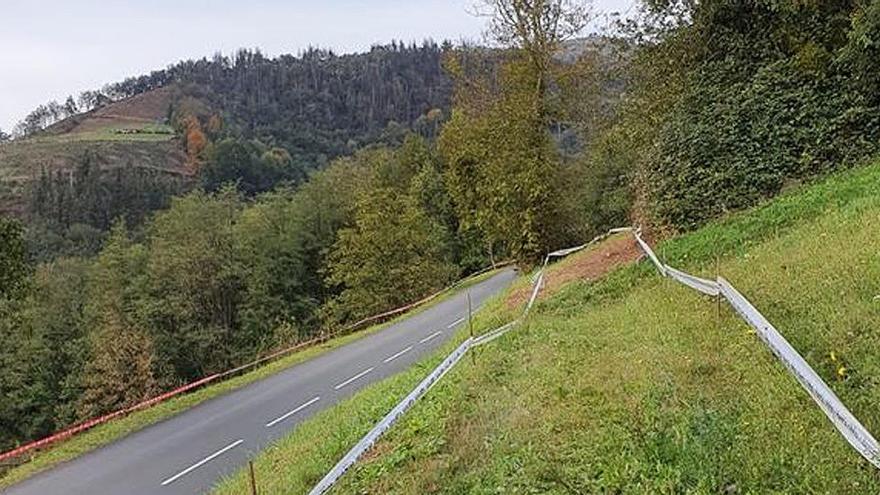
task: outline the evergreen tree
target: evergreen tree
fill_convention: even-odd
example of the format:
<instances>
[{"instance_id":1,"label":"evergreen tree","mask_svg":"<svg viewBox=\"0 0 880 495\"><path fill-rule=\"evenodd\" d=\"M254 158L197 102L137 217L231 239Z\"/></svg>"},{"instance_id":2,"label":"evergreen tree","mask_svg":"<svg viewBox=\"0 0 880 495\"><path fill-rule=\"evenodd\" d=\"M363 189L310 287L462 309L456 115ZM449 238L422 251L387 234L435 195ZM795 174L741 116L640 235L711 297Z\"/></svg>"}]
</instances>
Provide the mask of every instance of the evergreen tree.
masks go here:
<instances>
[{"instance_id":1,"label":"evergreen tree","mask_svg":"<svg viewBox=\"0 0 880 495\"><path fill-rule=\"evenodd\" d=\"M27 251L24 239L24 231L22 225L17 221L0 217L0 299L13 298L20 296L27 283L30 270L27 257Z\"/></svg>"}]
</instances>

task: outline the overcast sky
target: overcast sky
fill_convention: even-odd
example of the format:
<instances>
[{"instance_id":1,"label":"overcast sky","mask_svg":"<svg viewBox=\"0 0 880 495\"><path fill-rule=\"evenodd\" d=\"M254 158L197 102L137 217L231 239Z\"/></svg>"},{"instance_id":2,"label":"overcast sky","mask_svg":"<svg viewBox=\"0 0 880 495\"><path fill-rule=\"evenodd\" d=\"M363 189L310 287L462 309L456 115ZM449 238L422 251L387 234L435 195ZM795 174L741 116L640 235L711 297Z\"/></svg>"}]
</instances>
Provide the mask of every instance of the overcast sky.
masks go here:
<instances>
[{"instance_id":1,"label":"overcast sky","mask_svg":"<svg viewBox=\"0 0 880 495\"><path fill-rule=\"evenodd\" d=\"M425 38L480 40L486 21L467 14L475 0L147 0L129 1L107 0L3 0L0 12L0 128L7 132L34 107L51 99L62 100L68 95L155 70L182 59L209 56L218 51L229 53L240 47L258 47L268 56L295 52L311 45L343 52L362 51L371 45L392 40L419 41ZM634 0L594 0L595 10L628 12Z\"/></svg>"}]
</instances>

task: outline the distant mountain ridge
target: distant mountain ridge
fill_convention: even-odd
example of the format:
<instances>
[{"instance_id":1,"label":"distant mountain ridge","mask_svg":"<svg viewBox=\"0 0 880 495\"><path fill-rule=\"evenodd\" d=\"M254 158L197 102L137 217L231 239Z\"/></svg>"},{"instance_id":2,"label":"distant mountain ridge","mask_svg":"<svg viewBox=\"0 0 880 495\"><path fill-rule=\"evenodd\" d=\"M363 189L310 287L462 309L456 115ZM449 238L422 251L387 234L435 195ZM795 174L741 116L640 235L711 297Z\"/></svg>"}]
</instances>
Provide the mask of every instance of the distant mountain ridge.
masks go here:
<instances>
[{"instance_id":1,"label":"distant mountain ridge","mask_svg":"<svg viewBox=\"0 0 880 495\"><path fill-rule=\"evenodd\" d=\"M306 171L320 168L330 160L374 143L397 143L408 129L428 135L435 131L450 106L451 82L441 67L443 50L452 47L427 41L419 45L394 42L360 54L338 55L329 50L310 49L297 56L266 57L258 50L240 50L231 57L220 56L180 62L169 67L69 98L64 105L53 102L38 107L17 128L18 139L0 146L0 213L28 216L28 190L41 175L73 171L86 154L91 155L93 164L105 170L129 167L170 173L192 182L186 162L186 135L179 120L190 114L206 125L215 115L223 130L214 129L212 138L232 137L258 140L270 146L286 149L299 167Z\"/></svg>"}]
</instances>

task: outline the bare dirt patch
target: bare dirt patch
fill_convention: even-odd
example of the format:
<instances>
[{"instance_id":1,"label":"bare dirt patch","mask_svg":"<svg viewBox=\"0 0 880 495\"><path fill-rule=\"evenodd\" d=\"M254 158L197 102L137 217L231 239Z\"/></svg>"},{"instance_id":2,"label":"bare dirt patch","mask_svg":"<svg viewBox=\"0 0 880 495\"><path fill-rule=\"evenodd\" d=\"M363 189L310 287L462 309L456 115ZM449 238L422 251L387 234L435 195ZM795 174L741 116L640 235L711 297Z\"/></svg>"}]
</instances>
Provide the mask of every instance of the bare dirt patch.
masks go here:
<instances>
[{"instance_id":1,"label":"bare dirt patch","mask_svg":"<svg viewBox=\"0 0 880 495\"><path fill-rule=\"evenodd\" d=\"M360 462L368 463L387 454L391 452L392 448L390 443L386 441L379 441L370 448L362 457Z\"/></svg>"},{"instance_id":2,"label":"bare dirt patch","mask_svg":"<svg viewBox=\"0 0 880 495\"><path fill-rule=\"evenodd\" d=\"M94 132L109 128L138 128L146 125L161 123L166 119L170 103L174 93L174 88L170 86L153 90L118 101L101 108L63 120L50 126L44 131L44 135L54 136L71 134L75 135Z\"/></svg>"},{"instance_id":3,"label":"bare dirt patch","mask_svg":"<svg viewBox=\"0 0 880 495\"><path fill-rule=\"evenodd\" d=\"M577 254L555 266L549 267L545 273L545 281L544 286L538 295L539 299L553 295L570 282L578 280L596 280L621 265L632 263L641 257L642 253L632 236L628 233L613 236L590 248ZM531 290L531 286L525 286L512 292L506 302L509 308L513 309L522 305L528 300Z\"/></svg>"},{"instance_id":4,"label":"bare dirt patch","mask_svg":"<svg viewBox=\"0 0 880 495\"><path fill-rule=\"evenodd\" d=\"M111 125L119 125L141 123L155 123L166 118L171 97L171 88L166 87L150 91L110 104L91 113L88 118L79 124L72 132L81 132L93 130Z\"/></svg>"}]
</instances>

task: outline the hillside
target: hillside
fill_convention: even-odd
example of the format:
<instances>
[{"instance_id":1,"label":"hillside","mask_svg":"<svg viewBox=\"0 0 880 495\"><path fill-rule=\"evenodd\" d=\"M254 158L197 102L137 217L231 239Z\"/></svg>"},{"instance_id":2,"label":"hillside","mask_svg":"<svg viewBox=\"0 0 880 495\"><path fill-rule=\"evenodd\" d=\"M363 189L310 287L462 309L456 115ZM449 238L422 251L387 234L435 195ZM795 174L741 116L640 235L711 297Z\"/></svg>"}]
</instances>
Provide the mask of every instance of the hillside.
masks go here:
<instances>
[{"instance_id":1,"label":"hillside","mask_svg":"<svg viewBox=\"0 0 880 495\"><path fill-rule=\"evenodd\" d=\"M192 173L184 167L185 159L181 144L170 127L165 124L171 99L172 88L163 88L122 100L88 112L65 119L32 136L0 145L0 214L26 215L29 186L44 174L70 173L88 152L94 154L102 171L128 166L151 171L189 181Z\"/></svg>"},{"instance_id":2,"label":"hillside","mask_svg":"<svg viewBox=\"0 0 880 495\"><path fill-rule=\"evenodd\" d=\"M155 210L166 208L174 196L201 185L212 191L233 182L248 195L268 191L280 184L299 184L311 173L339 157L373 145L400 145L406 134L414 132L430 139L435 137L450 108L451 81L441 66L442 47L427 41L421 45L378 45L365 53L342 55L312 48L296 56L264 57L259 51L241 50L230 57L183 61L163 69L69 98L63 106L53 101L34 110L17 126L18 139L0 144L0 213L26 219L34 258L44 260L71 254L94 254L111 223L121 215L135 229Z\"/></svg>"},{"instance_id":3,"label":"hillside","mask_svg":"<svg viewBox=\"0 0 880 495\"><path fill-rule=\"evenodd\" d=\"M475 361L463 363L409 412L344 479L335 493L875 493L880 489L875 470L847 444L790 374L726 305L719 311L715 301L659 277L647 261L617 270L604 279L575 281L539 302L527 325L479 351ZM719 273L743 291L792 343L871 432L880 431L875 378L879 372L876 359L880 265L876 250L880 237L874 226L880 218L880 167L878 163L784 195L756 209L713 222L703 229L659 244L657 253L671 264L703 277ZM439 360L438 356L418 369L375 386L305 424L254 462L261 494L308 490L352 444ZM478 316L478 329L490 329L511 318L514 311L504 298ZM551 284L594 255L593 249L554 266L549 275ZM240 493L247 479L244 472L221 486L217 493ZM346 418L346 429L338 430L339 418Z\"/></svg>"}]
</instances>

